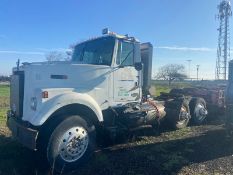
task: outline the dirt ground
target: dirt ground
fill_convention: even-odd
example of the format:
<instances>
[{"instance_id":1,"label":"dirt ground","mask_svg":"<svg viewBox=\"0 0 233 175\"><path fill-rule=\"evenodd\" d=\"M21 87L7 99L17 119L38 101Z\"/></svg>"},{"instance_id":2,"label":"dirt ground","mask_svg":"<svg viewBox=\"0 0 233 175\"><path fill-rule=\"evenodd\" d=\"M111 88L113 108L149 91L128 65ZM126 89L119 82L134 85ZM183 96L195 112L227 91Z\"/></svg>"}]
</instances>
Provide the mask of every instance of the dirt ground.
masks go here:
<instances>
[{"instance_id":1,"label":"dirt ground","mask_svg":"<svg viewBox=\"0 0 233 175\"><path fill-rule=\"evenodd\" d=\"M138 133L127 143L121 144L103 148L98 148L95 153L92 160L87 164L77 171L70 174L71 175L79 174L84 175L168 175L188 175L192 174L199 175L206 175L213 174L217 175L224 174L230 175L233 174L233 139L226 137L225 131L221 122L211 122L213 123L202 126L194 126L176 131L161 131L161 133L146 131ZM56 174L49 170L45 163L37 159L35 153L19 145L11 139L9 131L4 126L0 130L0 175L23 175Z\"/></svg>"}]
</instances>

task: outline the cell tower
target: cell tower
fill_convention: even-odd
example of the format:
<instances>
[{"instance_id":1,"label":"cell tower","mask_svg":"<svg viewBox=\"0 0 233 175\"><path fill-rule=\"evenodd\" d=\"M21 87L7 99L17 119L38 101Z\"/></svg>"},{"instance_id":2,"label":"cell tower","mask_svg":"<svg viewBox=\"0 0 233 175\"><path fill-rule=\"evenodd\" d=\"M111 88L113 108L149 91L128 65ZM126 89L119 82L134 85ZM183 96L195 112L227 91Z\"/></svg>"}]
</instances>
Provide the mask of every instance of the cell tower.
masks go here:
<instances>
[{"instance_id":1,"label":"cell tower","mask_svg":"<svg viewBox=\"0 0 233 175\"><path fill-rule=\"evenodd\" d=\"M220 22L220 26L218 29L219 33L218 44L217 54L216 69L216 79L219 80L226 80L227 78L227 64L230 59L230 32L229 19L232 15L231 5L230 0L222 0L220 4L219 6L218 4L219 15L218 13L218 18Z\"/></svg>"}]
</instances>

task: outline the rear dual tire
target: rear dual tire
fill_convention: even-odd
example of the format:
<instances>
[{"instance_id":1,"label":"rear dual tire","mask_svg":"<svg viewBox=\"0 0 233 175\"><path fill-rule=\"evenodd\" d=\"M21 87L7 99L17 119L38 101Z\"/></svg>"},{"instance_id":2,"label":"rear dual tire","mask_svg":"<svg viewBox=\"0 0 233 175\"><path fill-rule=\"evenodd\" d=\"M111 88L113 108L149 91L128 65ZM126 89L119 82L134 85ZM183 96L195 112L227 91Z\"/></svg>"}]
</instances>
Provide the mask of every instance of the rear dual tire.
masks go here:
<instances>
[{"instance_id":1,"label":"rear dual tire","mask_svg":"<svg viewBox=\"0 0 233 175\"><path fill-rule=\"evenodd\" d=\"M192 100L191 100L189 105L190 107L190 112L192 117L191 119L193 124L198 125L202 125L205 120L208 114L208 113L205 100L202 98L192 98Z\"/></svg>"},{"instance_id":2,"label":"rear dual tire","mask_svg":"<svg viewBox=\"0 0 233 175\"><path fill-rule=\"evenodd\" d=\"M179 114L177 115L179 115L178 119L175 124L175 128L177 129L181 129L187 127L189 123L190 119L190 112L188 103L185 101L184 101L181 106L180 109Z\"/></svg>"},{"instance_id":3,"label":"rear dual tire","mask_svg":"<svg viewBox=\"0 0 233 175\"><path fill-rule=\"evenodd\" d=\"M182 98L180 99L173 100L171 101L167 101L165 105L166 116L166 120L172 128L177 129L181 129L187 127L188 123L189 125L190 116L190 112L188 102L188 100Z\"/></svg>"}]
</instances>

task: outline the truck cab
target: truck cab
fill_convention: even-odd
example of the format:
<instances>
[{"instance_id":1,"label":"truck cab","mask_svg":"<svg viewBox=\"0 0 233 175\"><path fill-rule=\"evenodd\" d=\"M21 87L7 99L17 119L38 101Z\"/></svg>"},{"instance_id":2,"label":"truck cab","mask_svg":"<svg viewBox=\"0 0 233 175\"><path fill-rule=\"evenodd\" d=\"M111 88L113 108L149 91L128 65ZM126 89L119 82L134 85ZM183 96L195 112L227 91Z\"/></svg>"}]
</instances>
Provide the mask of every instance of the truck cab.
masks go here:
<instances>
[{"instance_id":1,"label":"truck cab","mask_svg":"<svg viewBox=\"0 0 233 175\"><path fill-rule=\"evenodd\" d=\"M96 138L99 130L115 133L123 130L126 131L148 124L153 125L159 117L165 116L163 103L157 103L155 106L155 102L145 103L147 97L151 79L152 57L153 46L149 43L142 44L136 39L127 35L118 35L105 29L102 36L85 41L74 46L73 51L72 60L64 62L46 62L24 63L20 66L13 68L11 83L10 111L8 113L8 126L12 132L13 137L25 146L33 150L41 151L46 157L49 162L58 171L64 171L64 165L66 165L65 169L70 170L78 167L81 163L86 161L93 151Z\"/></svg>"},{"instance_id":2,"label":"truck cab","mask_svg":"<svg viewBox=\"0 0 233 175\"><path fill-rule=\"evenodd\" d=\"M35 126L40 126L57 110L63 106L75 103L79 103L86 105L94 111L97 116L99 121L103 121L102 111L108 108L125 104L131 102L140 102L142 98L142 86L145 90L149 88L150 80L152 53L145 52L152 52L152 44L141 44L134 38L112 34L109 33L101 37L93 39L77 44L74 48L72 60L68 62L54 62L32 63L25 63L21 66L13 69L11 88L11 110L12 114ZM146 67L142 73L141 48L145 56L147 53ZM143 78L143 73L146 73L146 78Z\"/></svg>"},{"instance_id":3,"label":"truck cab","mask_svg":"<svg viewBox=\"0 0 233 175\"><path fill-rule=\"evenodd\" d=\"M24 63L20 66L13 68L11 80L10 99L10 109L8 116L7 124L12 132L13 137L23 145L33 150L40 152L54 169L59 172L63 172L76 169L84 163L88 161L95 149L95 143L99 140L103 141L110 137L112 141L118 136L126 135L132 131L149 127L154 128L165 118L171 126L178 129L187 126L190 118L190 113L186 98L182 96L169 96L165 99L160 100L150 97L149 89L151 84L152 57L153 47L150 43L141 43L136 39L127 35L118 35L105 29L102 36L85 41L74 46L72 58L70 61Z\"/></svg>"}]
</instances>

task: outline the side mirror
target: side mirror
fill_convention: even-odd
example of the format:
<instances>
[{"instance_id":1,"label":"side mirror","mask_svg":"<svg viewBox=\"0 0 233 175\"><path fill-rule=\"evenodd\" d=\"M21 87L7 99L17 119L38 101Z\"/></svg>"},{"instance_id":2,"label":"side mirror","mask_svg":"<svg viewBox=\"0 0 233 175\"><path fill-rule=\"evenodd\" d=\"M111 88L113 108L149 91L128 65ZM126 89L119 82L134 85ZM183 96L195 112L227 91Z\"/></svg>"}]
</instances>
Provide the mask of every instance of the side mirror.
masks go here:
<instances>
[{"instance_id":1,"label":"side mirror","mask_svg":"<svg viewBox=\"0 0 233 175\"><path fill-rule=\"evenodd\" d=\"M142 62L138 62L134 64L134 66L137 71L141 71L143 69L143 65Z\"/></svg>"}]
</instances>

